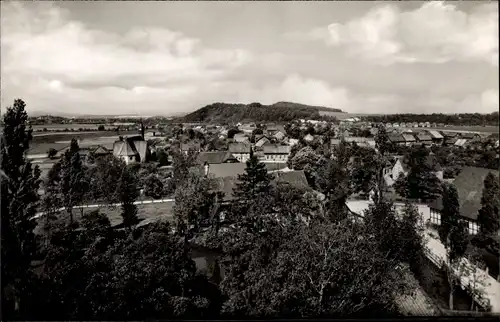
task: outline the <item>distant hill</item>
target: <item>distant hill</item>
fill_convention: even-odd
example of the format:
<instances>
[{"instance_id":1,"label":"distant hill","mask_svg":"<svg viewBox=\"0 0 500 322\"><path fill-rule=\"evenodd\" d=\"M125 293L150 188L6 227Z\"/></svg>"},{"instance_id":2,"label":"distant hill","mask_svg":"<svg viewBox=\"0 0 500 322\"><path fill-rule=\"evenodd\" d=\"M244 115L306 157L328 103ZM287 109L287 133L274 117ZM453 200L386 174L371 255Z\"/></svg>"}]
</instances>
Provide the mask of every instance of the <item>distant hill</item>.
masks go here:
<instances>
[{"instance_id":1,"label":"distant hill","mask_svg":"<svg viewBox=\"0 0 500 322\"><path fill-rule=\"evenodd\" d=\"M337 109L320 106L313 106L289 102L278 102L271 105L263 105L259 103L242 104L215 103L201 108L176 120L183 122L202 122L225 123L233 123L245 121L264 122L286 122L297 119L325 119L329 116L320 115L320 111L343 112Z\"/></svg>"}]
</instances>

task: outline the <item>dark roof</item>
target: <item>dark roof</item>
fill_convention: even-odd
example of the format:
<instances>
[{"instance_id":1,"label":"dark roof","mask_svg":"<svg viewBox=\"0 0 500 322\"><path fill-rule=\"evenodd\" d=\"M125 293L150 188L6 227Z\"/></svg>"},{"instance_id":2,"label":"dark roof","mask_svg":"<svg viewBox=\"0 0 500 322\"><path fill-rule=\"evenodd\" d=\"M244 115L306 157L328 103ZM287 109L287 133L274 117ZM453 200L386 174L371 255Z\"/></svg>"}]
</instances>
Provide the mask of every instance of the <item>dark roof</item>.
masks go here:
<instances>
[{"instance_id":1,"label":"dark roof","mask_svg":"<svg viewBox=\"0 0 500 322\"><path fill-rule=\"evenodd\" d=\"M218 178L232 176L237 177L237 175L245 173L246 163L241 163L229 163L211 164L209 168L209 176L214 178ZM267 171L273 171L282 169L286 167L286 163L270 163L266 162L265 164Z\"/></svg>"},{"instance_id":2,"label":"dark roof","mask_svg":"<svg viewBox=\"0 0 500 322\"><path fill-rule=\"evenodd\" d=\"M483 168L471 167L464 167L462 170L452 183L457 189L460 207L460 212L462 216L476 221L478 216L478 211L481 207L481 200L484 180L490 172L498 177L499 173L497 170L492 170ZM437 210L442 210L442 199L440 198L430 204L430 207Z\"/></svg>"},{"instance_id":3,"label":"dark roof","mask_svg":"<svg viewBox=\"0 0 500 322\"><path fill-rule=\"evenodd\" d=\"M289 154L291 149L291 147L286 145L278 145L266 144L264 145L263 146L263 150L265 154Z\"/></svg>"},{"instance_id":4,"label":"dark roof","mask_svg":"<svg viewBox=\"0 0 500 322\"><path fill-rule=\"evenodd\" d=\"M226 151L214 151L210 152L200 152L198 155L198 162L202 164L206 162L210 164L218 164L228 162L226 161L238 162L236 158L230 152Z\"/></svg>"},{"instance_id":5,"label":"dark roof","mask_svg":"<svg viewBox=\"0 0 500 322\"><path fill-rule=\"evenodd\" d=\"M428 134L423 132L421 132L417 134L417 137L419 141L432 141L432 139L431 135Z\"/></svg>"},{"instance_id":6,"label":"dark roof","mask_svg":"<svg viewBox=\"0 0 500 322\"><path fill-rule=\"evenodd\" d=\"M228 151L232 153L250 153L251 146L250 144L242 143L230 143L228 147Z\"/></svg>"},{"instance_id":7,"label":"dark roof","mask_svg":"<svg viewBox=\"0 0 500 322\"><path fill-rule=\"evenodd\" d=\"M307 180L304 173L301 169L300 171L278 172L273 173L274 177L274 182L279 182L288 183L296 187L303 188L308 188ZM224 193L224 201L234 200L233 190L237 185L238 180L237 176L227 176L223 177L213 178L216 187L218 190Z\"/></svg>"},{"instance_id":8,"label":"dark roof","mask_svg":"<svg viewBox=\"0 0 500 322\"><path fill-rule=\"evenodd\" d=\"M199 150L200 148L200 143L196 143L198 142L194 143L181 143L180 147L181 151L187 151L191 149L192 150Z\"/></svg>"},{"instance_id":9,"label":"dark roof","mask_svg":"<svg viewBox=\"0 0 500 322\"><path fill-rule=\"evenodd\" d=\"M393 143L397 143L406 142L404 137L402 135L398 134L389 134L388 137L389 141L391 141Z\"/></svg>"},{"instance_id":10,"label":"dark roof","mask_svg":"<svg viewBox=\"0 0 500 322\"><path fill-rule=\"evenodd\" d=\"M456 132L452 132L444 131L442 132L444 137L447 138L454 138L458 136L458 133Z\"/></svg>"},{"instance_id":11,"label":"dark roof","mask_svg":"<svg viewBox=\"0 0 500 322\"><path fill-rule=\"evenodd\" d=\"M416 140L413 134L409 133L403 133L402 136L403 137L405 142L412 142L416 141Z\"/></svg>"},{"instance_id":12,"label":"dark roof","mask_svg":"<svg viewBox=\"0 0 500 322\"><path fill-rule=\"evenodd\" d=\"M129 140L125 140L119 141L114 142L113 153L116 156L134 156L138 154L134 147Z\"/></svg>"},{"instance_id":13,"label":"dark roof","mask_svg":"<svg viewBox=\"0 0 500 322\"><path fill-rule=\"evenodd\" d=\"M274 172L275 176L277 182L285 182L300 188L308 188L308 183L305 174L303 170L298 170L300 171L292 171Z\"/></svg>"},{"instance_id":14,"label":"dark roof","mask_svg":"<svg viewBox=\"0 0 500 322\"><path fill-rule=\"evenodd\" d=\"M464 139L473 139L479 136L480 135L476 133L472 133L466 132L465 133L461 133L460 137Z\"/></svg>"}]
</instances>

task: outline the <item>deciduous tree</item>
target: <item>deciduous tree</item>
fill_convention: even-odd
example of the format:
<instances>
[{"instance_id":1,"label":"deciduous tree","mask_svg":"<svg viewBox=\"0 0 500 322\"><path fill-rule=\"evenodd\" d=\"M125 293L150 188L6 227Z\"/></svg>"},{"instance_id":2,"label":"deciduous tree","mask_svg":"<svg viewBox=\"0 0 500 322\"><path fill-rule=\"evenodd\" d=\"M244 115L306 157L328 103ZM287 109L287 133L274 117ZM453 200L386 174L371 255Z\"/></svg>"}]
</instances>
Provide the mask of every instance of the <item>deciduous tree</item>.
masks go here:
<instances>
[{"instance_id":1,"label":"deciduous tree","mask_svg":"<svg viewBox=\"0 0 500 322\"><path fill-rule=\"evenodd\" d=\"M32 130L28 123L28 116L25 110L25 104L21 99L16 99L12 107L7 108L3 118L3 131L1 139L1 166L2 176L0 181L1 185L1 246L2 258L1 262L2 272L2 319L8 319L23 318L30 300L30 293L28 289L32 279L30 266L36 249L34 231L35 224L32 219L35 214L39 197L37 192L40 184L40 171L38 167L33 168L31 162L25 158L25 154L29 147L32 136Z\"/></svg>"},{"instance_id":2,"label":"deciduous tree","mask_svg":"<svg viewBox=\"0 0 500 322\"><path fill-rule=\"evenodd\" d=\"M453 298L456 285L453 273L453 269L456 268L461 258L465 254L468 243L468 236L465 225L460 218L460 209L457 190L452 184L445 184L443 188L443 194L442 199L443 209L441 212L441 224L439 228L439 236L447 252L447 273L450 286L449 306L453 311Z\"/></svg>"}]
</instances>

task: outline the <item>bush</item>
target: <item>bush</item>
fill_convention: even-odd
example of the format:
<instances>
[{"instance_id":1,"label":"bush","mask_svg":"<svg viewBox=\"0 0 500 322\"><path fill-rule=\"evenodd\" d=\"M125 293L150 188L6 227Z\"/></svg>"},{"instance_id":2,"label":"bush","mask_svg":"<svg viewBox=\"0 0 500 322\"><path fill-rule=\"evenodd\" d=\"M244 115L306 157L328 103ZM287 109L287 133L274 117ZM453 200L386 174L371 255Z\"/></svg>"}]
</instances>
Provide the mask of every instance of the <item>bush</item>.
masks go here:
<instances>
[{"instance_id":1,"label":"bush","mask_svg":"<svg viewBox=\"0 0 500 322\"><path fill-rule=\"evenodd\" d=\"M162 198L164 189L163 184L157 176L153 174L151 174L146 178L144 192L146 196L156 199Z\"/></svg>"}]
</instances>

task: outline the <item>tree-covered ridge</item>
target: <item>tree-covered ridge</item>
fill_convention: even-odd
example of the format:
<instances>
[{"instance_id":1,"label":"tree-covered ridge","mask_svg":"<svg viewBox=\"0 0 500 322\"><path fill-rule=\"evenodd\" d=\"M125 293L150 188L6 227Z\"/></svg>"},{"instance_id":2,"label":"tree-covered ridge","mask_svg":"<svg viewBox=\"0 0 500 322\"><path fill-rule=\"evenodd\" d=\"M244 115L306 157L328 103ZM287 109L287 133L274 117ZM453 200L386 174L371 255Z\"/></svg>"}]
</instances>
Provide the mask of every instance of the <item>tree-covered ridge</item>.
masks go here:
<instances>
[{"instance_id":1,"label":"tree-covered ridge","mask_svg":"<svg viewBox=\"0 0 500 322\"><path fill-rule=\"evenodd\" d=\"M313 119L318 120L328 118L320 115L319 111L342 112L341 110L327 107L313 106L287 102L280 102L270 105L264 105L259 103L243 104L231 104L218 102L201 108L183 117L182 120L186 122L220 122L227 123L243 121L270 121L277 122L281 121L286 122L296 119Z\"/></svg>"},{"instance_id":2,"label":"tree-covered ridge","mask_svg":"<svg viewBox=\"0 0 500 322\"><path fill-rule=\"evenodd\" d=\"M401 114L379 115L374 115L364 116L364 119L371 122L398 123L418 122L441 123L449 125L499 125L499 113L496 111L490 114L471 113L453 114L444 114L440 113L426 114Z\"/></svg>"}]
</instances>

